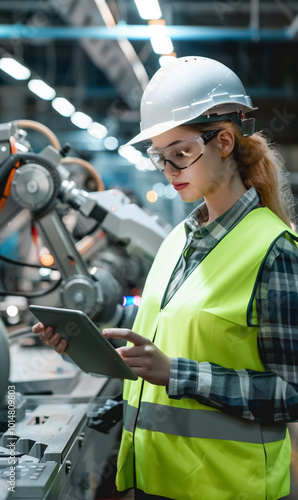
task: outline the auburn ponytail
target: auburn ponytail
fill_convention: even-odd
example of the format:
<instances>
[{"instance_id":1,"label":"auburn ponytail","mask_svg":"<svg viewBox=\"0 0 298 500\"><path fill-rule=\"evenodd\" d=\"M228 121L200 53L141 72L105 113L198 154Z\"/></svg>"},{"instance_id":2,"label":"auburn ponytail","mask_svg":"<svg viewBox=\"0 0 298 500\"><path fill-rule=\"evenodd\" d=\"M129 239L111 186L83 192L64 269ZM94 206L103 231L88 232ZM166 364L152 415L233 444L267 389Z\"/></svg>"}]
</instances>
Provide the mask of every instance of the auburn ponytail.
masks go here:
<instances>
[{"instance_id":1,"label":"auburn ponytail","mask_svg":"<svg viewBox=\"0 0 298 500\"><path fill-rule=\"evenodd\" d=\"M253 186L256 190L260 199L261 204L265 205L290 227L294 220L294 201L290 186L287 181L283 158L279 153L259 131L251 136L243 137L236 125L233 127L235 134L236 142L236 146L233 153L238 165L239 172L243 182L247 189Z\"/></svg>"}]
</instances>

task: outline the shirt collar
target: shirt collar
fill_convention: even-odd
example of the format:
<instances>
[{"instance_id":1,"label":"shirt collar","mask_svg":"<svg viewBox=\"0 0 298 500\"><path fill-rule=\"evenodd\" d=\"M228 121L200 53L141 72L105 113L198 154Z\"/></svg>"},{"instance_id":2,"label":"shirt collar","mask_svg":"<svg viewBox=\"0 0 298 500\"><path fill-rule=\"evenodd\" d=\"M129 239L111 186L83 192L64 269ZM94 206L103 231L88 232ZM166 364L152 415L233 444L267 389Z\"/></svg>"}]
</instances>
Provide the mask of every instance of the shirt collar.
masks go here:
<instances>
[{"instance_id":1,"label":"shirt collar","mask_svg":"<svg viewBox=\"0 0 298 500\"><path fill-rule=\"evenodd\" d=\"M203 226L202 225L208 218L208 210L205 201L195 208L185 220L185 228L187 236L192 231L196 237L206 238L210 237L218 240L235 225L254 208L256 207L259 202L259 197L254 187L252 187L242 195L233 206L229 208L226 212L213 221Z\"/></svg>"}]
</instances>

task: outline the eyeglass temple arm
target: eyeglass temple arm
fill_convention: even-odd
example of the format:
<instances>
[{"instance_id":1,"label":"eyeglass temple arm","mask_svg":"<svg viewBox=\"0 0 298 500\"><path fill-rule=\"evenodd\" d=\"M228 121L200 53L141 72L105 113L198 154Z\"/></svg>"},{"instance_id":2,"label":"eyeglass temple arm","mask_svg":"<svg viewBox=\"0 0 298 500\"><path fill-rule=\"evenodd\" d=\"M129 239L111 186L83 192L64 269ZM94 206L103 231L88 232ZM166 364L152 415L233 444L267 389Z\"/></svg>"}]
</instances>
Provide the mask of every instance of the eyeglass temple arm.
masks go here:
<instances>
[{"instance_id":1,"label":"eyeglass temple arm","mask_svg":"<svg viewBox=\"0 0 298 500\"><path fill-rule=\"evenodd\" d=\"M213 139L222 129L218 129L220 130L215 130L209 131L202 135L201 138L202 138L205 145Z\"/></svg>"}]
</instances>

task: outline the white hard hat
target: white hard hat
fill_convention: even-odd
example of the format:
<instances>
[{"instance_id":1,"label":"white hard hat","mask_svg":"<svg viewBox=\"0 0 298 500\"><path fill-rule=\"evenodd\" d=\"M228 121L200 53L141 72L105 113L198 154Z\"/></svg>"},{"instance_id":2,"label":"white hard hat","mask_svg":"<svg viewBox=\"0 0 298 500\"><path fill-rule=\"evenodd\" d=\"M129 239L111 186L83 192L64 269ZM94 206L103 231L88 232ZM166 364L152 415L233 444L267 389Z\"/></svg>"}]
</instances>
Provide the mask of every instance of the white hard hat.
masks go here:
<instances>
[{"instance_id":1,"label":"white hard hat","mask_svg":"<svg viewBox=\"0 0 298 500\"><path fill-rule=\"evenodd\" d=\"M156 136L173 128L191 121L198 122L204 122L227 119L226 114L230 115L233 122L232 116L239 114L239 118L243 113L255 110L250 98L247 94L241 81L235 73L222 63L212 59L196 56L175 58L156 72L146 88L141 101L141 132L126 144L133 144ZM242 122L249 122L249 126L243 127L250 131L242 135L252 135L254 126L254 119L244 120L240 119L240 127Z\"/></svg>"}]
</instances>

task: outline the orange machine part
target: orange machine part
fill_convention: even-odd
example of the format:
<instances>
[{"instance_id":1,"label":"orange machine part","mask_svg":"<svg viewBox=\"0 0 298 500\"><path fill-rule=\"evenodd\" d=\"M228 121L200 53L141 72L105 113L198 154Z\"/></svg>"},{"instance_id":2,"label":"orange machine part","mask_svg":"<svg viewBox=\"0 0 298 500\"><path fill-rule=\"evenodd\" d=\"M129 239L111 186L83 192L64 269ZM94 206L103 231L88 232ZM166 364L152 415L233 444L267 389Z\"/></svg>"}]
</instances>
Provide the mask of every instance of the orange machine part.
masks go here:
<instances>
[{"instance_id":1,"label":"orange machine part","mask_svg":"<svg viewBox=\"0 0 298 500\"><path fill-rule=\"evenodd\" d=\"M16 169L21 165L18 161L15 166L12 168L10 173L6 184L4 190L2 197L0 200L0 211L2 210L10 193L12 181L15 174ZM11 154L13 154L17 153L16 141L14 137L10 137L9 142L10 142Z\"/></svg>"}]
</instances>

